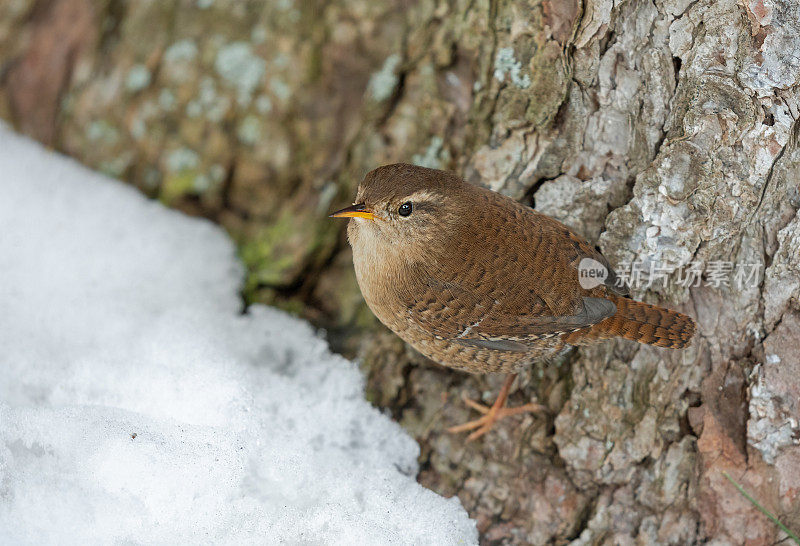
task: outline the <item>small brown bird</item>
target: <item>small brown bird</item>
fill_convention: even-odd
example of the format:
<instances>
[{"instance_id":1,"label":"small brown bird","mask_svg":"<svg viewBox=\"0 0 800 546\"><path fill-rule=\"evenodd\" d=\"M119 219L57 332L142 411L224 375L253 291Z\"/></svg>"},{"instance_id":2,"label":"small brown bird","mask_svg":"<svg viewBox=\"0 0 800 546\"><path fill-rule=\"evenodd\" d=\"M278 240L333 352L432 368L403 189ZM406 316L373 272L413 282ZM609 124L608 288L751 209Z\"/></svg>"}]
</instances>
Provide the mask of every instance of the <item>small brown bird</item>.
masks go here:
<instances>
[{"instance_id":1,"label":"small brown bird","mask_svg":"<svg viewBox=\"0 0 800 546\"><path fill-rule=\"evenodd\" d=\"M544 408L532 403L516 408L504 408L517 369L557 354L568 345L584 345L618 337L666 348L683 348L689 344L696 328L692 319L684 314L632 300L605 258L597 250L563 224L498 193L469 184L452 173L405 164L393 164L370 171L359 186L355 204L330 216L351 218L348 229L357 280L367 304L381 322L424 355L442 365L474 373L506 372L510 374L491 409L471 400L466 403L484 414L481 418L448 430L455 432L476 429L468 439L480 437L501 417ZM598 274L593 278L579 278L587 267Z\"/></svg>"}]
</instances>

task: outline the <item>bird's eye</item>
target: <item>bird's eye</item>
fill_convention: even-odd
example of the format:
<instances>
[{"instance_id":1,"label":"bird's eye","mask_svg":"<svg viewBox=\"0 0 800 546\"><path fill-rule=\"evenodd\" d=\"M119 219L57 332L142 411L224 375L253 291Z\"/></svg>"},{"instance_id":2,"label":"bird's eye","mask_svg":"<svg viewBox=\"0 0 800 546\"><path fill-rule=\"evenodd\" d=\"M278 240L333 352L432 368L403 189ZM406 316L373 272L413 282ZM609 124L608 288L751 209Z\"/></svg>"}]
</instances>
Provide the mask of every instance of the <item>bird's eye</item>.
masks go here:
<instances>
[{"instance_id":1,"label":"bird's eye","mask_svg":"<svg viewBox=\"0 0 800 546\"><path fill-rule=\"evenodd\" d=\"M411 202L405 202L399 207L398 212L399 215L405 217L409 216L412 212L413 207Z\"/></svg>"}]
</instances>

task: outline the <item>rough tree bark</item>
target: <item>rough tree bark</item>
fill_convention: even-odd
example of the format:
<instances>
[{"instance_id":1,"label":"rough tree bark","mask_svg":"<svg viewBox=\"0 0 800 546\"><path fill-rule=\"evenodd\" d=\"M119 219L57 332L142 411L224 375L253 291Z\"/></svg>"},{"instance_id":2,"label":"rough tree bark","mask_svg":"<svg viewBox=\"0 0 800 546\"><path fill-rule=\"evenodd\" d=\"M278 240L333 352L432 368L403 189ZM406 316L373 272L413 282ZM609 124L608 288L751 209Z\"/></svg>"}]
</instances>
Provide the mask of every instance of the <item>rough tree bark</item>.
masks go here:
<instances>
[{"instance_id":1,"label":"rough tree bark","mask_svg":"<svg viewBox=\"0 0 800 546\"><path fill-rule=\"evenodd\" d=\"M0 114L23 131L178 208L217 220L236 237L249 272L244 297L289 307L325 327L337 348L362 357L372 401L388 409L422 445L420 482L444 495L458 495L479 525L484 543L665 544L772 544L784 537L723 478L725 470L789 526L800 530L800 216L798 120L800 113L800 7L790 0L648 0L256 1L210 0L130 3L119 0L6 0L0 3ZM444 427L471 417L459 401L462 391L491 400L502 378L464 376L432 366L375 323L359 297L341 224L329 222L324 213L349 199L365 171L396 160L455 170L468 179L524 201L572 226L599 246L612 263L659 263L670 281L633 291L637 297L682 309L697 318L700 333L693 348L678 354L622 342L571 352L556 366L529 369L513 397L517 403L534 396L551 407L553 418L521 416L472 445L442 432ZM708 267L713 261L757 265L754 284L715 286ZM699 286L685 288L674 282L691 263L707 264Z\"/></svg>"}]
</instances>

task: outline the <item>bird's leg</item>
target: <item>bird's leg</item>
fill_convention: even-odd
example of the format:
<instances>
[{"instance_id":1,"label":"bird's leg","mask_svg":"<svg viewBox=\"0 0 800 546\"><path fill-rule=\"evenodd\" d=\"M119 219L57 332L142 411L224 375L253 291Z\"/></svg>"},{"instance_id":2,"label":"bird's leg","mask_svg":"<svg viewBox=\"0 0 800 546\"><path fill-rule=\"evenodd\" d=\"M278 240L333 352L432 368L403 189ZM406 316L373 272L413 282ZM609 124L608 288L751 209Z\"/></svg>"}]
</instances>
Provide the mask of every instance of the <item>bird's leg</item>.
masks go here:
<instances>
[{"instance_id":1,"label":"bird's leg","mask_svg":"<svg viewBox=\"0 0 800 546\"><path fill-rule=\"evenodd\" d=\"M465 398L464 402L469 406L483 414L483 416L475 420L447 429L449 433L456 433L465 431L475 429L467 438L468 442L478 438L490 430L493 426L495 422L507 416L528 412L546 411L546 407L535 403L530 403L514 408L506 408L505 405L512 385L517 376L516 372L508 375L500 391L496 400L491 408L470 399Z\"/></svg>"}]
</instances>

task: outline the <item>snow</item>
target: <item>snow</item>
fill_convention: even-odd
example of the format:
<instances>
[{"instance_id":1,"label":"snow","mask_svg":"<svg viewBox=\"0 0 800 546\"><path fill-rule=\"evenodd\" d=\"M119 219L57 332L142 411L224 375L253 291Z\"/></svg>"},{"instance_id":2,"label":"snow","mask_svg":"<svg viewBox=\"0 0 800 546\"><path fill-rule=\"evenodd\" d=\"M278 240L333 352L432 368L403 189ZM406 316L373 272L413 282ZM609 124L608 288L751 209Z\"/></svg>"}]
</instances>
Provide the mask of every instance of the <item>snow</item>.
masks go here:
<instances>
[{"instance_id":1,"label":"snow","mask_svg":"<svg viewBox=\"0 0 800 546\"><path fill-rule=\"evenodd\" d=\"M423 544L477 544L476 528L456 499L444 499L416 484L418 446L400 428L363 400L363 380L355 364L332 354L307 324L274 309L256 305L243 315L238 294L242 273L232 244L220 229L203 220L188 218L140 196L133 188L103 177L0 127L0 544L158 543Z\"/></svg>"}]
</instances>

